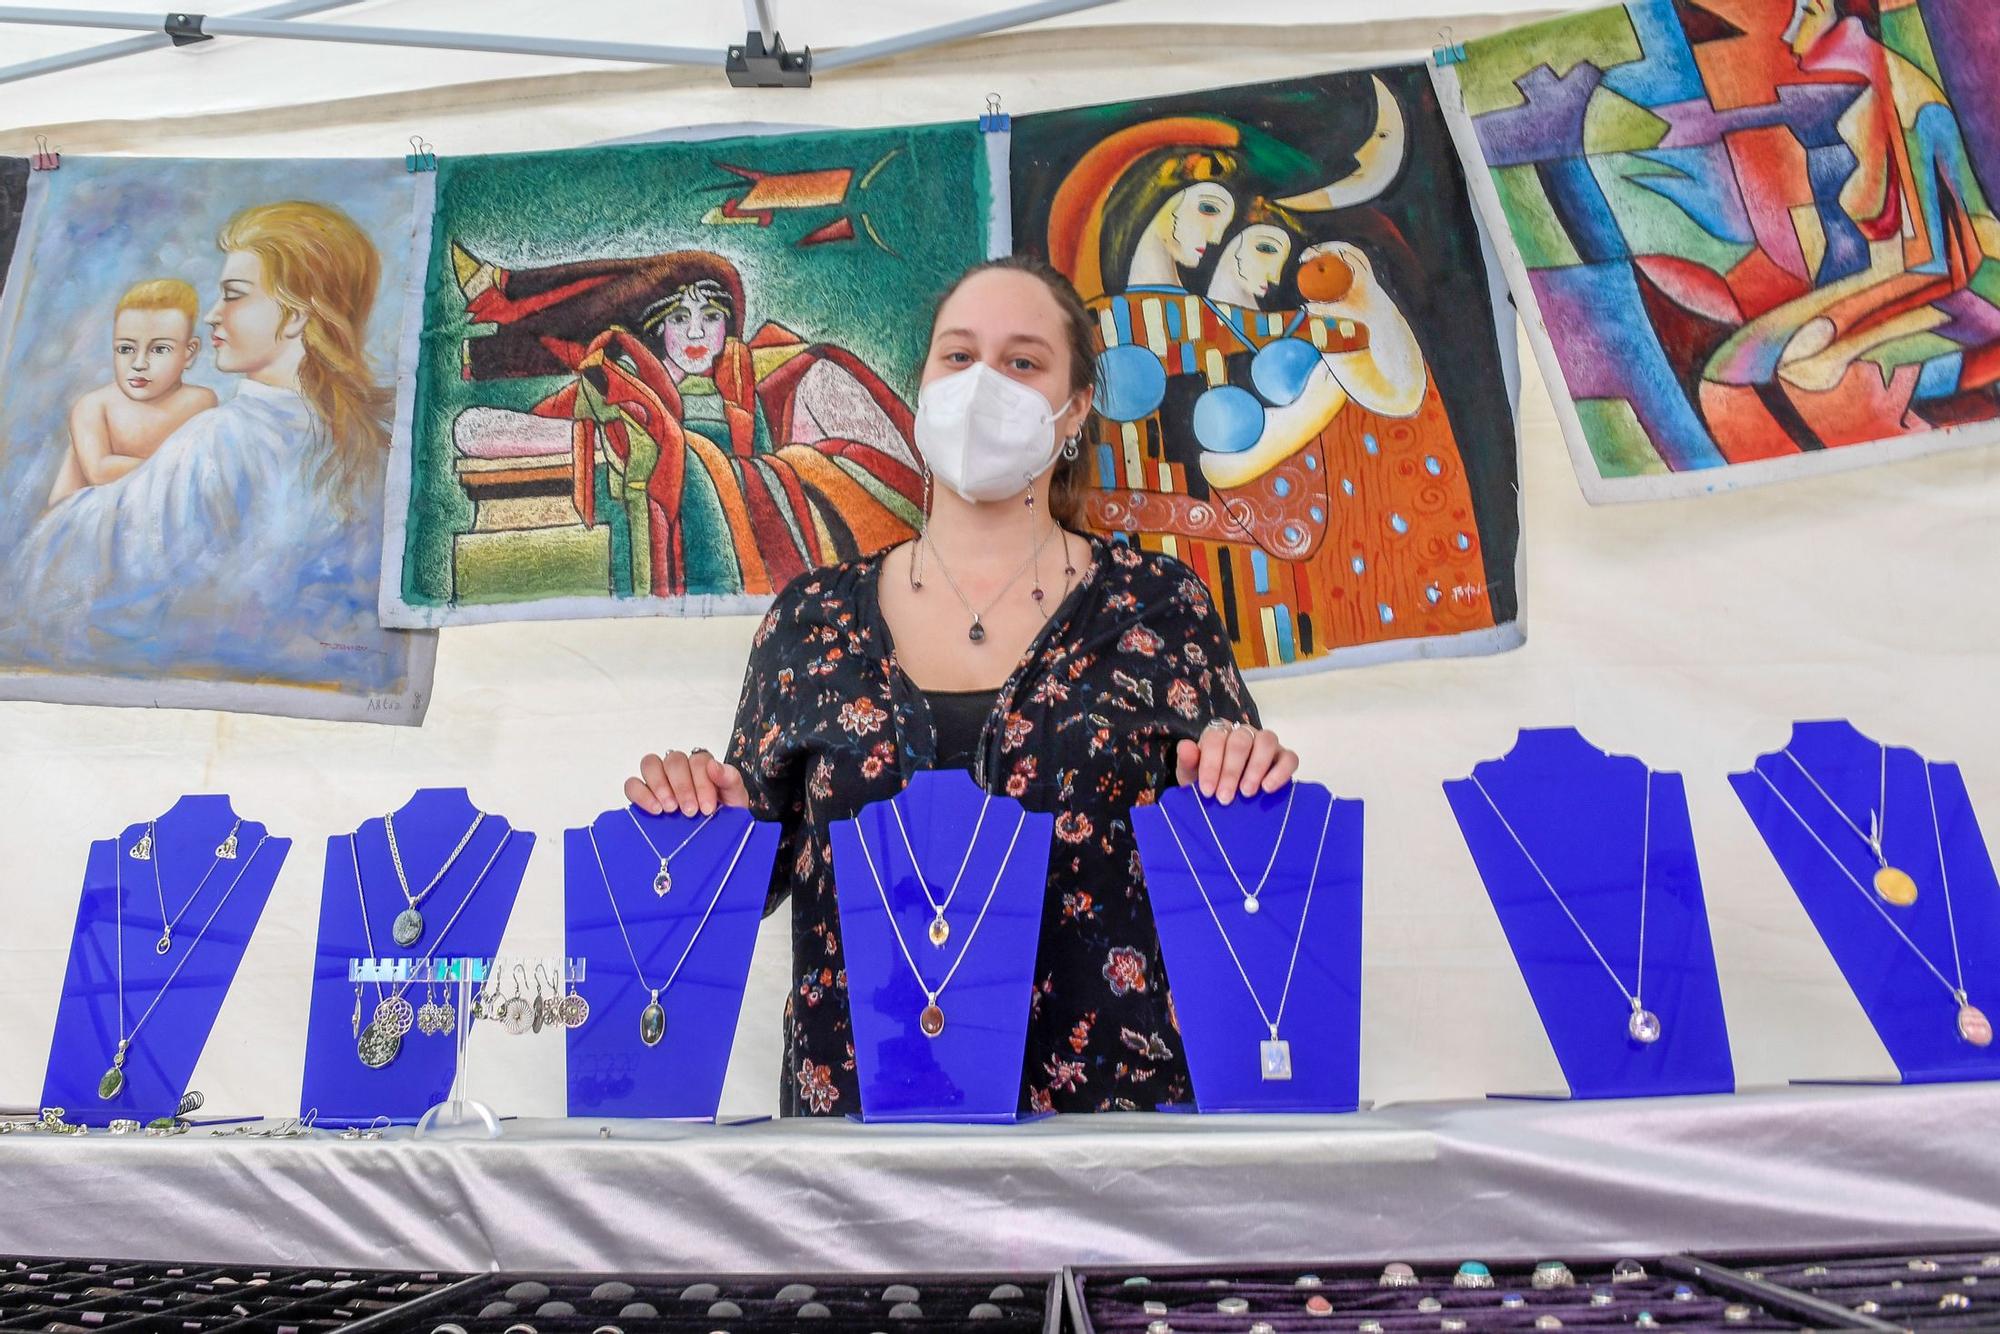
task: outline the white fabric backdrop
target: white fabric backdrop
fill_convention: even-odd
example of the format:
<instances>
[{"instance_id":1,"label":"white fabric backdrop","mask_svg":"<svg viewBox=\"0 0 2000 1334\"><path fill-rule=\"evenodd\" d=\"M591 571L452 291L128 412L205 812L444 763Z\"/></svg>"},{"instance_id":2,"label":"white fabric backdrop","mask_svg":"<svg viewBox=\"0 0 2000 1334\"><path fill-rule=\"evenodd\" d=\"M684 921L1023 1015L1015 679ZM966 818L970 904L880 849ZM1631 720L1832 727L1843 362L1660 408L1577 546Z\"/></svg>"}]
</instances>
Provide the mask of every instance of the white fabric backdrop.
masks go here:
<instances>
[{"instance_id":1,"label":"white fabric backdrop","mask_svg":"<svg viewBox=\"0 0 2000 1334\"><path fill-rule=\"evenodd\" d=\"M1266 719L1304 755L1302 775L1369 802L1362 1091L1377 1102L1558 1086L1560 1075L1438 785L1510 746L1518 726L1575 723L1596 743L1686 773L1741 1084L1893 1070L1723 778L1785 739L1792 718L1849 716L1867 733L1961 763L1990 827L2000 820L2000 711L1991 698L2000 644L1994 601L2000 451L1976 451L1707 499L1592 510L1583 504L1530 357L1523 392L1527 647L1495 658L1398 664L1259 684ZM504 945L512 953L560 948L559 831L612 804L641 746L723 742L753 619L474 627L444 635L430 720L420 731L213 714L0 703L0 1103L32 1104L40 1088L87 842L196 792L219 792L297 842L194 1078L216 1113L294 1109L325 835L400 803L415 785L469 785L475 801L543 834ZM716 71L580 71L558 62L245 42L154 55L1 88L0 147L26 152L38 121L65 150L172 154L397 153L419 131L446 153L561 146L709 119L857 124L973 115L991 88L1016 112L1376 63L1432 44L1443 3L1349 0L1331 25L1326 5L1274 0L1232 11L1233 26L1202 26L1196 0L1155 1L832 76L808 93L731 91ZM781 919L765 924L724 1105L747 1112L773 1105L788 954ZM474 1076L503 1112L549 1116L563 1109L561 1042L479 1034ZM658 0L624 0L592 8L592 31L611 38L682 43L725 42L739 22L730 2L660 21ZM546 5L400 0L351 10L374 24L532 29ZM972 8L903 1L781 11L780 26L796 44L839 22L868 37ZM56 49L34 30L1 29L6 59ZM1460 40L1502 20L1449 18Z\"/></svg>"}]
</instances>

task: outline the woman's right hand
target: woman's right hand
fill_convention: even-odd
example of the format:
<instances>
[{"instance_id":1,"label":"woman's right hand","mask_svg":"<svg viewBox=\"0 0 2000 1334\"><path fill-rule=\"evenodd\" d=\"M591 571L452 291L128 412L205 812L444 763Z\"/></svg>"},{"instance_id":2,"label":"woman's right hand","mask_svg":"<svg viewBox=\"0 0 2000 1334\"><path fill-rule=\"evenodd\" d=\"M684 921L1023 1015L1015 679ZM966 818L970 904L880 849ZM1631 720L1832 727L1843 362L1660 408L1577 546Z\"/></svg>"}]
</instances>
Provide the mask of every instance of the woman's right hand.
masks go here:
<instances>
[{"instance_id":1,"label":"woman's right hand","mask_svg":"<svg viewBox=\"0 0 2000 1334\"><path fill-rule=\"evenodd\" d=\"M748 807L749 798L742 774L736 766L725 763L702 748L689 752L674 750L642 758L639 775L628 779L624 790L628 801L655 816L674 809L686 816L713 814L719 807Z\"/></svg>"}]
</instances>

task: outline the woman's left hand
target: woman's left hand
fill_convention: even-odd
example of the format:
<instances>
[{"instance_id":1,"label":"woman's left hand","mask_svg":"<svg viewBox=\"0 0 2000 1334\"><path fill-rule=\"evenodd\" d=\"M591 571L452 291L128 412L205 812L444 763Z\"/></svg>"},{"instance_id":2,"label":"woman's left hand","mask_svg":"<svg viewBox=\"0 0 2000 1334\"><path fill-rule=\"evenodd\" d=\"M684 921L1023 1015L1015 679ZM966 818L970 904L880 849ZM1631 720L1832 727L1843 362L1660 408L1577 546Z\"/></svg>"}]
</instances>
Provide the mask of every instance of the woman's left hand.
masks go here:
<instances>
[{"instance_id":1,"label":"woman's left hand","mask_svg":"<svg viewBox=\"0 0 2000 1334\"><path fill-rule=\"evenodd\" d=\"M1221 804L1229 804L1238 794L1247 797L1259 791L1274 792L1291 779L1298 766L1298 754L1281 745L1273 731L1215 719L1197 740L1181 740L1176 750L1179 784L1196 783L1202 795L1215 797Z\"/></svg>"}]
</instances>

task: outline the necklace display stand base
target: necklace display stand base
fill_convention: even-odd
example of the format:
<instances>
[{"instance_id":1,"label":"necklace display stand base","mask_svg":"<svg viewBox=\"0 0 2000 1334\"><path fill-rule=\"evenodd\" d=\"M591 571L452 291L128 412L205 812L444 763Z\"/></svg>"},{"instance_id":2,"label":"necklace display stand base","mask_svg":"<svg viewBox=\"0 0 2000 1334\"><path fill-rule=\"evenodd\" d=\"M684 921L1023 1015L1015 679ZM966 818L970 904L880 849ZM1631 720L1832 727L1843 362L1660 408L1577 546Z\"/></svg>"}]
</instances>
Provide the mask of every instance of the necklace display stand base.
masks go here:
<instances>
[{"instance_id":1,"label":"necklace display stand base","mask_svg":"<svg viewBox=\"0 0 2000 1334\"><path fill-rule=\"evenodd\" d=\"M893 801L902 814L901 830L888 802L876 802L830 827L833 856L862 1117L869 1122L920 1121L1009 1124L1018 1118L1021 1076L1054 817L980 790L965 769L920 771ZM935 909L961 863L967 863L962 890L950 907L948 944L934 947L928 936ZM928 1036L922 1019L930 1002L943 1012L943 1028ZM906 828L931 889L919 879L901 839ZM967 861L968 845L986 802L986 818Z\"/></svg>"},{"instance_id":2,"label":"necklace display stand base","mask_svg":"<svg viewBox=\"0 0 2000 1334\"><path fill-rule=\"evenodd\" d=\"M1275 793L1261 793L1220 805L1188 785L1165 791L1156 804L1134 807L1132 821L1193 1086L1194 1108L1201 1113L1349 1113L1359 1109L1363 834L1363 802L1337 799L1321 784L1296 783ZM1275 1019L1288 1057L1289 1079L1265 1078L1261 1057ZM1254 890L1254 912L1246 901L1245 888Z\"/></svg>"},{"instance_id":3,"label":"necklace display stand base","mask_svg":"<svg viewBox=\"0 0 2000 1334\"><path fill-rule=\"evenodd\" d=\"M1734 1071L1684 785L1679 775L1652 770L1635 757L1610 755L1567 727L1522 730L1508 755L1476 765L1471 778L1446 782L1443 787L1567 1083L1567 1092L1512 1092L1493 1096L1537 1100L1592 1099L1733 1092ZM1658 1040L1644 1044L1631 1036L1632 994L1659 1023Z\"/></svg>"},{"instance_id":4,"label":"necklace display stand base","mask_svg":"<svg viewBox=\"0 0 2000 1334\"><path fill-rule=\"evenodd\" d=\"M1796 1082L1922 1084L2000 1079L2000 1041L1978 1047L1959 1036L1959 985L1992 1024L2000 1024L2000 883L1958 766L1930 761L1910 748L1885 748L1844 720L1797 722L1783 750L1760 755L1750 770L1730 775L1729 781L1900 1074L1896 1079L1811 1079ZM1883 859L1912 877L1919 893L1905 906L1885 901L1868 889L1880 863L1841 813L1865 830L1878 819Z\"/></svg>"}]
</instances>

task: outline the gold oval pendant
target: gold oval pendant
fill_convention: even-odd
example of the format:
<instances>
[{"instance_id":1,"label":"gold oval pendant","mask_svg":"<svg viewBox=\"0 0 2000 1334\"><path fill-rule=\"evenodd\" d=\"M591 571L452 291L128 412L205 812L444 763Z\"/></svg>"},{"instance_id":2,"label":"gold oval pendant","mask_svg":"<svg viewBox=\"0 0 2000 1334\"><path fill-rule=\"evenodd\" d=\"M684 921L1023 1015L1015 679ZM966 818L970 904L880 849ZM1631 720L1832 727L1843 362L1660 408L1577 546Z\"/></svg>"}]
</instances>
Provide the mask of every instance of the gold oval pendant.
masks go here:
<instances>
[{"instance_id":1,"label":"gold oval pendant","mask_svg":"<svg viewBox=\"0 0 2000 1334\"><path fill-rule=\"evenodd\" d=\"M1874 874L1873 885L1876 892L1884 901L1896 906L1908 906L1914 903L1919 895L1918 888L1912 877L1905 872L1893 866L1884 866Z\"/></svg>"},{"instance_id":2,"label":"gold oval pendant","mask_svg":"<svg viewBox=\"0 0 2000 1334\"><path fill-rule=\"evenodd\" d=\"M948 924L941 915L933 919L928 930L928 938L934 947L942 947L949 938L950 932Z\"/></svg>"},{"instance_id":3,"label":"gold oval pendant","mask_svg":"<svg viewBox=\"0 0 2000 1334\"><path fill-rule=\"evenodd\" d=\"M1992 1043L1993 1033L1991 1024L1984 1012L1967 1002L1962 1005L1958 1013L1957 1026L1960 1037L1969 1044L1983 1048Z\"/></svg>"},{"instance_id":4,"label":"gold oval pendant","mask_svg":"<svg viewBox=\"0 0 2000 1334\"><path fill-rule=\"evenodd\" d=\"M945 1025L945 1018L942 1009L934 1002L925 1007L919 1017L920 1029L927 1038L935 1038L941 1034Z\"/></svg>"}]
</instances>

